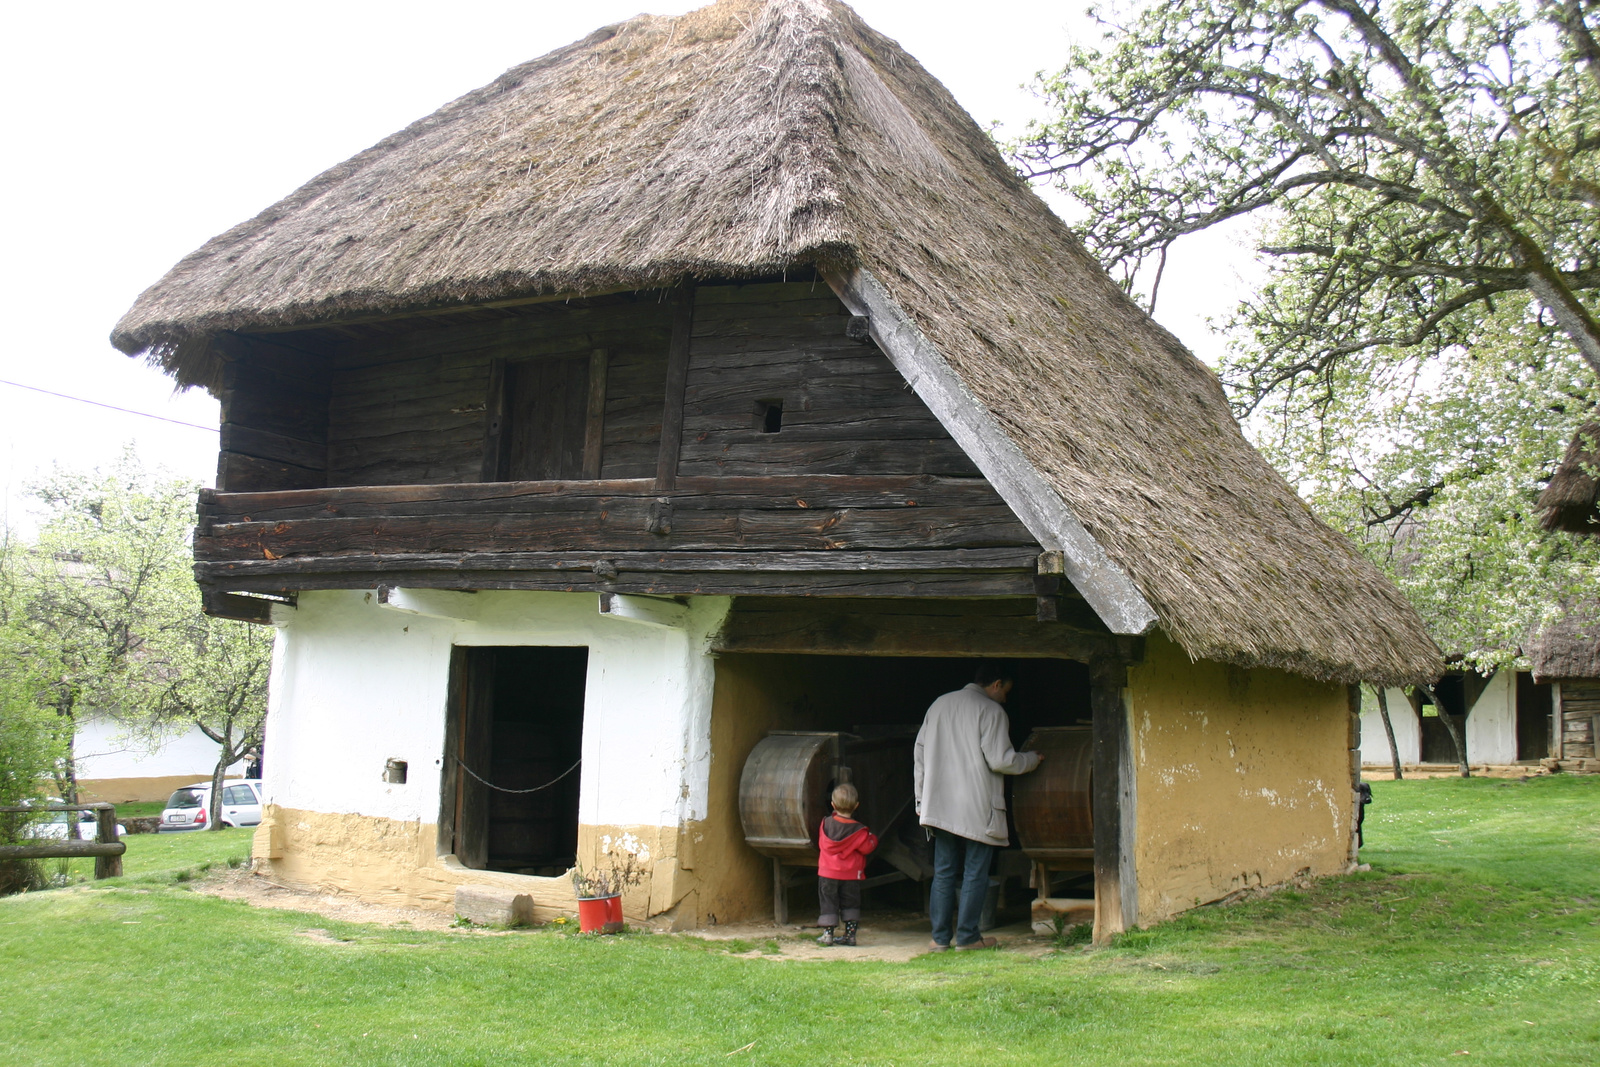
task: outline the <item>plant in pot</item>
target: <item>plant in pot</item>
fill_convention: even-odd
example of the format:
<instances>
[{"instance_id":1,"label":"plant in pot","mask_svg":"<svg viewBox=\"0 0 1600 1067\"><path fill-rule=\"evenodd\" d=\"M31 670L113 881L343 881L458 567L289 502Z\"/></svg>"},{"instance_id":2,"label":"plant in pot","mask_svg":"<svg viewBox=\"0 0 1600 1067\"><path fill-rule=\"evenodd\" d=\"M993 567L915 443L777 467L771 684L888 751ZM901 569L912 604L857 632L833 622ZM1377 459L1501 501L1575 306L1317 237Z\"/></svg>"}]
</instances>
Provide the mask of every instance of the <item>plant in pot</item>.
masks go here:
<instances>
[{"instance_id":1,"label":"plant in pot","mask_svg":"<svg viewBox=\"0 0 1600 1067\"><path fill-rule=\"evenodd\" d=\"M586 869L580 864L574 867L572 876L575 892L578 899L580 932L616 933L624 929L621 901L621 895L626 888L642 882L650 855L648 847L633 834L626 833L616 838L605 834L600 841L600 854L605 858L592 869Z\"/></svg>"}]
</instances>

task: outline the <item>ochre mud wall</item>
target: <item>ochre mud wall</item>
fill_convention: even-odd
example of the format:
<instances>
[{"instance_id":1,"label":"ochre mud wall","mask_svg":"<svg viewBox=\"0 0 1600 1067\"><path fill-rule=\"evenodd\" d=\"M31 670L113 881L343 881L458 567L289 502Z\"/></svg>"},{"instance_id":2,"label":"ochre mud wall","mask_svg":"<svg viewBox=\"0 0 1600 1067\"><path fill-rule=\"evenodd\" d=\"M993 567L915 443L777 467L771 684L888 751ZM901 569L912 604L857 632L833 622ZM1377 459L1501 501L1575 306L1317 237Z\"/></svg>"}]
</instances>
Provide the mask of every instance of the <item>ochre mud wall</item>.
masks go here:
<instances>
[{"instance_id":1,"label":"ochre mud wall","mask_svg":"<svg viewBox=\"0 0 1600 1067\"><path fill-rule=\"evenodd\" d=\"M1245 887L1279 883L1301 874L1320 875L1343 872L1348 866L1352 804L1352 718L1345 688L1274 670L1246 670L1208 662L1195 663L1166 638L1154 634L1148 641L1145 661L1129 670L1130 731L1136 775L1136 859L1139 923L1145 926Z\"/></svg>"},{"instance_id":2,"label":"ochre mud wall","mask_svg":"<svg viewBox=\"0 0 1600 1067\"><path fill-rule=\"evenodd\" d=\"M464 868L451 857L436 854L436 825L371 816L312 812L269 805L252 843L258 870L287 885L347 893L373 904L452 912L457 885L494 885L530 895L534 902L537 922L576 912L576 900L569 877L538 877ZM665 827L580 826L579 855L587 866L600 862L599 842L606 834L615 839L632 832L651 852L644 881L624 894L624 914L634 922L663 916L675 929L695 926L695 916L673 911L693 888L693 877L677 870L678 829Z\"/></svg>"},{"instance_id":3,"label":"ochre mud wall","mask_svg":"<svg viewBox=\"0 0 1600 1067\"><path fill-rule=\"evenodd\" d=\"M211 779L209 770L198 773L145 777L80 779L78 785L80 802L109 802L113 804L164 801L177 789ZM229 773L227 780L235 780L243 776Z\"/></svg>"}]
</instances>

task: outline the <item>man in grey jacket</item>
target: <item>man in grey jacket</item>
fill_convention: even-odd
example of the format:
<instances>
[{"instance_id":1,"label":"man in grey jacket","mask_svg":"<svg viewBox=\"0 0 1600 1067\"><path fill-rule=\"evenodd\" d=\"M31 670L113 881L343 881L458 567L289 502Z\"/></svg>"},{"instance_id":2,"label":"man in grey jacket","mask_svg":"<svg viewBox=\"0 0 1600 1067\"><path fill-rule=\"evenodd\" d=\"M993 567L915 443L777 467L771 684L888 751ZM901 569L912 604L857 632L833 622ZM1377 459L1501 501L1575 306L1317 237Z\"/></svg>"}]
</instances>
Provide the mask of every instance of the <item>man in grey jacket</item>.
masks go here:
<instances>
[{"instance_id":1,"label":"man in grey jacket","mask_svg":"<svg viewBox=\"0 0 1600 1067\"><path fill-rule=\"evenodd\" d=\"M1038 752L1015 752L1009 737L1009 720L1002 707L1015 683L1008 665L995 661L980 662L973 683L937 699L929 708L915 744L914 781L917 812L934 843L934 873L929 901L934 952L949 949L954 925L954 947L959 950L993 947L996 939L981 936L979 925L994 850L1009 844L1003 776L1032 772L1042 760Z\"/></svg>"}]
</instances>

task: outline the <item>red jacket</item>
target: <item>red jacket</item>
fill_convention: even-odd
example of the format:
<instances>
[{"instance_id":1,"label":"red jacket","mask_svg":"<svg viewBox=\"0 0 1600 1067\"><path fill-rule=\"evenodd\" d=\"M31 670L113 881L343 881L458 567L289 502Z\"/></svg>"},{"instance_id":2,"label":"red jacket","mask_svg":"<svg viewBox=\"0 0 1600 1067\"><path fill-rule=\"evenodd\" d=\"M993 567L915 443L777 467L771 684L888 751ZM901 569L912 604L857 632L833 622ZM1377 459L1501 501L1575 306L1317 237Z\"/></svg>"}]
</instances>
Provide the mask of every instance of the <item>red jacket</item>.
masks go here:
<instances>
[{"instance_id":1,"label":"red jacket","mask_svg":"<svg viewBox=\"0 0 1600 1067\"><path fill-rule=\"evenodd\" d=\"M818 840L820 852L818 871L819 877L841 880L863 880L867 856L878 846L878 838L863 824L834 812L822 821Z\"/></svg>"}]
</instances>

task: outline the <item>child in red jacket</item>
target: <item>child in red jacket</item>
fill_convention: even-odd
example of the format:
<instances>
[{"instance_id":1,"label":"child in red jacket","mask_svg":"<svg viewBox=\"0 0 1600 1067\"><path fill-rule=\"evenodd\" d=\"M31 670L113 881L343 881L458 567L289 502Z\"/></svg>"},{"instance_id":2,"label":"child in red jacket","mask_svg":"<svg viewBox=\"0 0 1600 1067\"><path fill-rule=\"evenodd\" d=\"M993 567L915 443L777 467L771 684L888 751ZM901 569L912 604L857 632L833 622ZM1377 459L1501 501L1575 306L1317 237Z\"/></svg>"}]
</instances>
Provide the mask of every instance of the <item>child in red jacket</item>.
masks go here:
<instances>
[{"instance_id":1,"label":"child in red jacket","mask_svg":"<svg viewBox=\"0 0 1600 1067\"><path fill-rule=\"evenodd\" d=\"M822 821L819 833L819 925L825 932L818 938L819 944L854 946L860 917L861 884L868 855L877 847L878 839L866 826L851 817L859 805L858 790L848 782L835 787L831 795L833 813ZM846 932L837 938L833 932L842 915Z\"/></svg>"}]
</instances>

